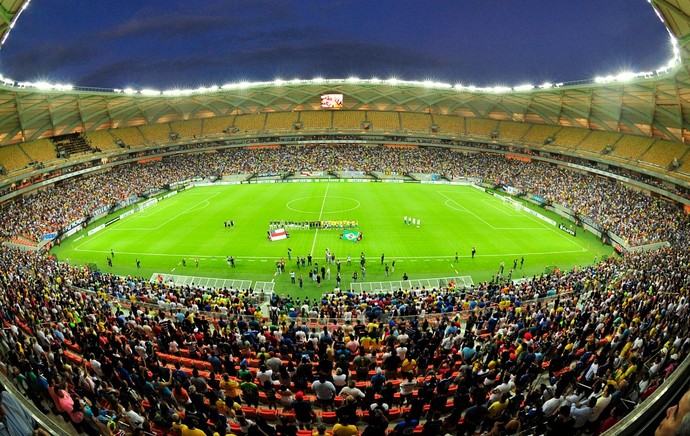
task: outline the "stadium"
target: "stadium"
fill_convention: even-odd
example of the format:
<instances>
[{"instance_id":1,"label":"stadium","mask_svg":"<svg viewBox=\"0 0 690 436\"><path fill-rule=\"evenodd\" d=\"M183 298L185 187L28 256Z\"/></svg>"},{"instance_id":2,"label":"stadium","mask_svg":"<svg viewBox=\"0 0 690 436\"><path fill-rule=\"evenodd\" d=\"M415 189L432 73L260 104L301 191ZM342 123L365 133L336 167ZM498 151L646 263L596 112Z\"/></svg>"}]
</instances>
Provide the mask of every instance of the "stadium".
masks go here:
<instances>
[{"instance_id":1,"label":"stadium","mask_svg":"<svg viewBox=\"0 0 690 436\"><path fill-rule=\"evenodd\" d=\"M690 4L677 0L649 1L673 38L672 60L658 70L563 83L490 88L437 82L348 78L235 83L192 89L110 89L14 80L0 75L1 314L2 402L9 421L40 429L41 434L173 434L297 435L404 434L654 434L690 434L688 391L690 239ZM3 44L29 1L3 1Z\"/></svg>"}]
</instances>

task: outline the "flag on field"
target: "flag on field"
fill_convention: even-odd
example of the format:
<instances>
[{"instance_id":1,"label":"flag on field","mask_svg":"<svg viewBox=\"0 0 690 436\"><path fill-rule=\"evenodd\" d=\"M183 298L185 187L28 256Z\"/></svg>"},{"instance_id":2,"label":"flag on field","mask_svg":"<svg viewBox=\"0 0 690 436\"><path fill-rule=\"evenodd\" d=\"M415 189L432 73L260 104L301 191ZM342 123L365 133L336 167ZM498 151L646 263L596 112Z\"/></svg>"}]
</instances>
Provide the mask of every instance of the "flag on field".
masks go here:
<instances>
[{"instance_id":1,"label":"flag on field","mask_svg":"<svg viewBox=\"0 0 690 436\"><path fill-rule=\"evenodd\" d=\"M269 237L270 241L282 240L287 238L287 234L284 228L279 228L281 229L269 230Z\"/></svg>"},{"instance_id":2,"label":"flag on field","mask_svg":"<svg viewBox=\"0 0 690 436\"><path fill-rule=\"evenodd\" d=\"M341 239L348 240L353 242L357 242L360 238L360 232L349 230L344 230L342 234L341 235Z\"/></svg>"}]
</instances>

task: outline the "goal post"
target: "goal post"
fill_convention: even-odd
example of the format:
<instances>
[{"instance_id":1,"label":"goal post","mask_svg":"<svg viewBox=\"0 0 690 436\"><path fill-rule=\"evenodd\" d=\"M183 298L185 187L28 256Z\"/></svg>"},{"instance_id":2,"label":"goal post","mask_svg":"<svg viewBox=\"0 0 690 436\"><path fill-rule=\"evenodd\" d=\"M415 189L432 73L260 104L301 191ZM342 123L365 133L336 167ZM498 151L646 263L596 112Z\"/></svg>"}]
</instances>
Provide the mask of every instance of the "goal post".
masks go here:
<instances>
[{"instance_id":1,"label":"goal post","mask_svg":"<svg viewBox=\"0 0 690 436\"><path fill-rule=\"evenodd\" d=\"M505 195L500 197L501 198L503 205L514 208L517 212L522 211L523 207L523 204L509 196Z\"/></svg>"}]
</instances>

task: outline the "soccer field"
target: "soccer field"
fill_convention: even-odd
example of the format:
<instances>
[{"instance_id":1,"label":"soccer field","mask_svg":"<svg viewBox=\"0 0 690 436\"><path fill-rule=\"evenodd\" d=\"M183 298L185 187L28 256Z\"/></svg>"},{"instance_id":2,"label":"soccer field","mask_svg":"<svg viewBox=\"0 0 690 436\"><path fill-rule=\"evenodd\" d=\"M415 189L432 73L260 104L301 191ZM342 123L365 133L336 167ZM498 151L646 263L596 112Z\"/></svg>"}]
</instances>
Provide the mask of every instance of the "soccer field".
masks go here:
<instances>
[{"instance_id":1,"label":"soccer field","mask_svg":"<svg viewBox=\"0 0 690 436\"><path fill-rule=\"evenodd\" d=\"M513 273L512 279L542 273L549 265L563 269L588 264L613 251L591 234L581 231L575 237L472 186L387 183L346 183L334 181L317 183L289 183L196 187L161 201L156 205L122 219L88 237L84 229L52 250L58 259L75 264L95 263L102 271L148 278L155 273L274 282L276 292L316 296L335 287L336 266L331 264L331 278L318 287L309 281L307 271L297 268L295 259L312 253L319 266L324 265L326 248L341 261L343 288L349 289L354 270L362 278L359 262L361 252L366 254L366 281L399 281L405 273L411 279L471 276L475 283L491 279L504 261L506 276L516 260L525 257L524 266ZM269 221L345 220L358 222L363 238L359 243L340 239L340 229L289 230L289 239L272 242L267 239ZM290 270L304 277L304 290L290 283ZM395 261L395 271L386 277L381 255L389 266ZM286 260L286 274L277 274L276 262ZM404 216L420 219L420 226L404 224ZM106 264L112 249L114 255L112 268ZM226 259L234 256L236 268L231 268ZM234 228L223 226L229 220L234 221ZM345 265L348 254L352 259L352 266ZM473 245L476 249L476 258L470 258ZM288 261L288 247L293 259Z\"/></svg>"}]
</instances>

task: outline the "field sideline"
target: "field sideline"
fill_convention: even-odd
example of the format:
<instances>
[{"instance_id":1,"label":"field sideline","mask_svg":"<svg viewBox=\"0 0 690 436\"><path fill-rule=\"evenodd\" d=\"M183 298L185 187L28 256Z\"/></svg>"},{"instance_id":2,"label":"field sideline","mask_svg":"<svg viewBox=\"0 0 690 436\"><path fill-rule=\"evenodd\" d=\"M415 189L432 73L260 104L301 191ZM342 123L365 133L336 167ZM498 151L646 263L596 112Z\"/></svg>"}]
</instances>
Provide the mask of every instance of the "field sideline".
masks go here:
<instances>
[{"instance_id":1,"label":"field sideline","mask_svg":"<svg viewBox=\"0 0 690 436\"><path fill-rule=\"evenodd\" d=\"M542 273L547 265L563 269L587 264L614 251L592 235L581 231L574 237L473 187L465 186L381 183L331 183L297 183L196 187L161 201L156 205L117 222L90 236L82 231L51 250L59 259L74 264L96 263L99 269L117 274L149 277L155 273L265 281L275 281L278 292L316 296L335 287L336 266L331 264L331 278L318 287L310 282L306 270L297 268L295 259L312 253L320 268L324 263L327 248L341 261L343 287L349 289L354 270L362 278L359 262L361 252L366 254L366 281L400 281L404 272L412 279L471 275L475 283L491 279L497 272L501 262L505 262L505 275L512 267L515 259L525 258L524 266L513 273L513 279ZM290 239L272 242L266 238L271 220L298 221L331 220L358 221L364 239L357 243L340 239L340 230L290 230ZM304 277L304 290L290 283L290 270ZM275 262L285 258L286 274L277 274ZM418 218L422 225L405 225L403 216ZM389 278L385 276L385 263L391 268L393 260L397 263ZM115 255L112 268L105 263L112 250ZM231 268L225 259L234 256L236 268ZM229 219L235 221L234 229L223 225ZM475 259L470 258L473 245L477 251ZM352 266L345 265L348 254L352 259ZM288 261L288 247L293 259ZM142 267L135 267L138 258Z\"/></svg>"}]
</instances>

